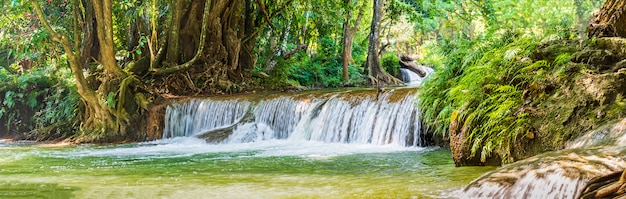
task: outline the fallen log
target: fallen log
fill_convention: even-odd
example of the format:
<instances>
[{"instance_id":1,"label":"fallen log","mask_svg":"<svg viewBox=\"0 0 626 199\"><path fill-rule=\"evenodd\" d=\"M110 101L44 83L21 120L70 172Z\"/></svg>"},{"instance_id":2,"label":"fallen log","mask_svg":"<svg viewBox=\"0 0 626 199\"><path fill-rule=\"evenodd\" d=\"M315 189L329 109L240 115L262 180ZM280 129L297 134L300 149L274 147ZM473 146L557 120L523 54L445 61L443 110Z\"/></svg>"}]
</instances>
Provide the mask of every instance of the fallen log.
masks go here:
<instances>
[{"instance_id":1,"label":"fallen log","mask_svg":"<svg viewBox=\"0 0 626 199\"><path fill-rule=\"evenodd\" d=\"M427 73L427 71L423 69L423 68L419 66L413 61L404 61L400 60L399 63L401 66L401 68L405 68L417 74L421 77L425 77Z\"/></svg>"},{"instance_id":2,"label":"fallen log","mask_svg":"<svg viewBox=\"0 0 626 199\"><path fill-rule=\"evenodd\" d=\"M420 58L419 55L400 55L400 59L401 61L410 62L418 60Z\"/></svg>"}]
</instances>

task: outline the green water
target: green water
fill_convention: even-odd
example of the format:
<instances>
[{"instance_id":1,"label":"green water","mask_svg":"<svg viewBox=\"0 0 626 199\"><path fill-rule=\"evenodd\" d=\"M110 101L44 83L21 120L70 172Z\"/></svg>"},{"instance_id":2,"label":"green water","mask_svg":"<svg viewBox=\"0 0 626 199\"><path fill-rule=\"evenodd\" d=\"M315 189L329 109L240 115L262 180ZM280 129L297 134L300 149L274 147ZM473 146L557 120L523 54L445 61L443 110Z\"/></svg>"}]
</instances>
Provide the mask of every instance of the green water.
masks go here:
<instances>
[{"instance_id":1,"label":"green water","mask_svg":"<svg viewBox=\"0 0 626 199\"><path fill-rule=\"evenodd\" d=\"M269 141L262 143L210 145L193 141L171 141L107 146L55 146L31 144L0 144L0 198L438 198L454 196L449 193L458 189L483 173L493 170L493 167L469 167L455 168L448 149L400 148L372 146L312 143L293 143L286 141Z\"/></svg>"}]
</instances>

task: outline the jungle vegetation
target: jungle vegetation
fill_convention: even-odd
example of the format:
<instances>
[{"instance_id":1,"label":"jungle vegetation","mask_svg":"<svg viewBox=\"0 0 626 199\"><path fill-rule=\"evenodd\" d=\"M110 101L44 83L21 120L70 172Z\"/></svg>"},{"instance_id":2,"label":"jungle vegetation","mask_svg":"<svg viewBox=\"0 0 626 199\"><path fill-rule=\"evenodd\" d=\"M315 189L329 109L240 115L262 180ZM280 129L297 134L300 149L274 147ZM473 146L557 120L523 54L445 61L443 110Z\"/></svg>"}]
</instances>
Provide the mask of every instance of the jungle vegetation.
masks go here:
<instances>
[{"instance_id":1,"label":"jungle vegetation","mask_svg":"<svg viewBox=\"0 0 626 199\"><path fill-rule=\"evenodd\" d=\"M589 37L586 31L594 12L603 4L604 0L356 0L203 0L181 1L149 0L72 0L24 1L10 0L1 2L0 35L0 120L4 125L0 134L11 134L32 139L71 139L77 142L114 142L138 139L138 123L150 106L166 96L196 96L258 91L357 86L393 86L401 83L398 79L398 54L419 55L423 64L433 67L437 71L422 88L419 104L424 112L424 123L439 136L448 137L452 127L469 133L463 141L470 144L472 154L485 159L494 153L508 161L513 143L521 137L532 137L528 118L531 113L520 111L526 97L541 94L532 88L559 83L554 78L568 78L568 68L562 68L572 57L572 51L564 51L549 59L525 59L545 42L560 41L583 45ZM610 33L613 26L600 26L596 32ZM624 7L609 0L605 3L618 10Z\"/></svg>"}]
</instances>

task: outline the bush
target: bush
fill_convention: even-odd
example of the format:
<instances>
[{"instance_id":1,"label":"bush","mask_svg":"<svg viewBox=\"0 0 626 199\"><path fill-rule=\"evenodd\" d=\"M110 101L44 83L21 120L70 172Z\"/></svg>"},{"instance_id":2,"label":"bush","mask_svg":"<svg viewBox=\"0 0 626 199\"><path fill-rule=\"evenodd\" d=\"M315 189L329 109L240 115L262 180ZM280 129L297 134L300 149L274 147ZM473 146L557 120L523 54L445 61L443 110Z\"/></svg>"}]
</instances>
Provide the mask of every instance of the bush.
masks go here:
<instances>
[{"instance_id":1,"label":"bush","mask_svg":"<svg viewBox=\"0 0 626 199\"><path fill-rule=\"evenodd\" d=\"M396 53L390 52L385 52L382 56L381 60L383 69L390 74L396 77L398 77L400 72L400 67L399 62L400 60Z\"/></svg>"},{"instance_id":2,"label":"bush","mask_svg":"<svg viewBox=\"0 0 626 199\"><path fill-rule=\"evenodd\" d=\"M484 162L489 156L498 155L504 163L512 161L511 154L514 144L524 137L533 137L528 130L530 127L529 114L521 108L529 99L524 99L524 93L528 94L532 92L548 92L540 89L546 89L555 84L555 77L560 75L559 69L570 60L567 53L559 52L555 60L534 60L528 57L536 50L540 38L528 37L521 37L514 33L506 33L488 40L476 41L453 41L445 43L437 52L448 57L445 63L446 67L436 71L433 77L428 80L424 85L420 95L419 105L423 112L423 119L425 123L434 133L444 137L448 136L450 125L453 119L458 122L457 131L462 132L467 136L465 141L471 148L471 155L480 155L480 159Z\"/></svg>"},{"instance_id":3,"label":"bush","mask_svg":"<svg viewBox=\"0 0 626 199\"><path fill-rule=\"evenodd\" d=\"M77 118L80 99L75 87L71 80L72 76L67 72L56 75L49 75L59 73L50 68L37 68L27 71L23 74L10 74L5 70L0 70L0 97L3 105L0 109L0 119L5 125L0 128L0 134L10 134L38 140L48 139L65 138L71 136L78 128Z\"/></svg>"}]
</instances>

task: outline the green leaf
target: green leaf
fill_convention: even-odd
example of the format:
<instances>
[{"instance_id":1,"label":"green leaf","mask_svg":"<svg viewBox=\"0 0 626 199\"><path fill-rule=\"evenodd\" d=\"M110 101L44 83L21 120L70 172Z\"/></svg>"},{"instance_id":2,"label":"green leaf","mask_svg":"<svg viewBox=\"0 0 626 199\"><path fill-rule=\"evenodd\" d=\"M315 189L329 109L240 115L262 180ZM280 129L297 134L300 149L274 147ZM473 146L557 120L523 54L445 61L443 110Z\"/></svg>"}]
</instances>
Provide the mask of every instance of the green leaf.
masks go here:
<instances>
[{"instance_id":1,"label":"green leaf","mask_svg":"<svg viewBox=\"0 0 626 199\"><path fill-rule=\"evenodd\" d=\"M115 94L114 92L109 92L107 96L106 102L108 107L110 108L114 108L116 103Z\"/></svg>"},{"instance_id":2,"label":"green leaf","mask_svg":"<svg viewBox=\"0 0 626 199\"><path fill-rule=\"evenodd\" d=\"M38 95L38 92L30 92L32 93L28 94L26 103L30 108L34 108L36 107L38 103L37 99Z\"/></svg>"},{"instance_id":3,"label":"green leaf","mask_svg":"<svg viewBox=\"0 0 626 199\"><path fill-rule=\"evenodd\" d=\"M10 109L14 107L15 103L14 98L13 100L13 96L16 94L12 91L8 91L5 93L5 97L3 103L5 105Z\"/></svg>"}]
</instances>

